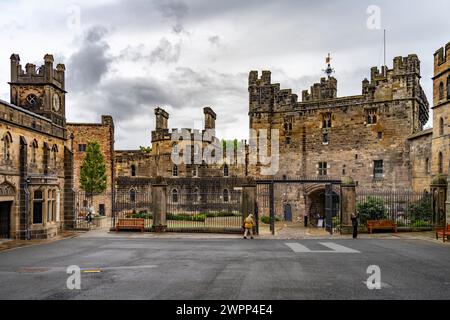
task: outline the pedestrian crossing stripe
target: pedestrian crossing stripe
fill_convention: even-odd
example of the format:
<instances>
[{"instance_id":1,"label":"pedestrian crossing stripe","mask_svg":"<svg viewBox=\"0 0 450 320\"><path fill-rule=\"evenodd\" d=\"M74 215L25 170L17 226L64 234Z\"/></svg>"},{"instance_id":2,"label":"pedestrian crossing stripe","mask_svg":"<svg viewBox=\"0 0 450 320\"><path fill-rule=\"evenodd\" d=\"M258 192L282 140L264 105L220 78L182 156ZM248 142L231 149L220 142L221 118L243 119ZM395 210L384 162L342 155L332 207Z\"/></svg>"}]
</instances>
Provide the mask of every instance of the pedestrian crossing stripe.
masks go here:
<instances>
[{"instance_id":1,"label":"pedestrian crossing stripe","mask_svg":"<svg viewBox=\"0 0 450 320\"><path fill-rule=\"evenodd\" d=\"M360 251L356 250L331 242L319 242L319 244L328 248L332 250L311 250L305 246L299 243L284 243L295 252L298 253L360 253Z\"/></svg>"}]
</instances>

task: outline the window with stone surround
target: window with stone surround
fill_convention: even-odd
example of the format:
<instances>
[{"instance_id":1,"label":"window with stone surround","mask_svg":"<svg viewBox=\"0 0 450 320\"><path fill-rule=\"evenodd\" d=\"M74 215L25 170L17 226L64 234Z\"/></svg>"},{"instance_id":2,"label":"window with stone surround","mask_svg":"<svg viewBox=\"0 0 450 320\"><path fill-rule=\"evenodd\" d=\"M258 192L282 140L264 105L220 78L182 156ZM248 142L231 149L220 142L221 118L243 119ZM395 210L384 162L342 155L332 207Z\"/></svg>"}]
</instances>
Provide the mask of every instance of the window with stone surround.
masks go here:
<instances>
[{"instance_id":1,"label":"window with stone surround","mask_svg":"<svg viewBox=\"0 0 450 320\"><path fill-rule=\"evenodd\" d=\"M332 120L331 113L324 113L322 116L322 128L331 128L332 126Z\"/></svg>"},{"instance_id":2,"label":"window with stone surround","mask_svg":"<svg viewBox=\"0 0 450 320\"><path fill-rule=\"evenodd\" d=\"M374 179L381 179L384 177L383 170L383 160L375 160L374 163L373 167L374 167L373 171L373 175Z\"/></svg>"},{"instance_id":3,"label":"window with stone surround","mask_svg":"<svg viewBox=\"0 0 450 320\"><path fill-rule=\"evenodd\" d=\"M318 175L321 176L326 176L327 174L328 165L327 162L319 162L318 165Z\"/></svg>"},{"instance_id":4,"label":"window with stone surround","mask_svg":"<svg viewBox=\"0 0 450 320\"><path fill-rule=\"evenodd\" d=\"M426 158L425 163L425 171L428 175L430 172L430 167L429 158Z\"/></svg>"},{"instance_id":5,"label":"window with stone surround","mask_svg":"<svg viewBox=\"0 0 450 320\"><path fill-rule=\"evenodd\" d=\"M130 202L133 203L137 202L136 201L136 191L133 189L131 189L129 193L130 198Z\"/></svg>"},{"instance_id":6,"label":"window with stone surround","mask_svg":"<svg viewBox=\"0 0 450 320\"><path fill-rule=\"evenodd\" d=\"M223 192L223 202L228 203L229 201L229 193L228 189L224 189Z\"/></svg>"},{"instance_id":7,"label":"window with stone surround","mask_svg":"<svg viewBox=\"0 0 450 320\"><path fill-rule=\"evenodd\" d=\"M326 145L327 144L329 143L329 134L327 133L323 133L323 136L322 143Z\"/></svg>"},{"instance_id":8,"label":"window with stone surround","mask_svg":"<svg viewBox=\"0 0 450 320\"><path fill-rule=\"evenodd\" d=\"M441 174L443 173L443 156L442 152L439 152L438 159L438 173Z\"/></svg>"},{"instance_id":9,"label":"window with stone surround","mask_svg":"<svg viewBox=\"0 0 450 320\"><path fill-rule=\"evenodd\" d=\"M42 216L43 210L43 192L40 190L35 190L33 196L33 224L41 224L43 221L43 214Z\"/></svg>"},{"instance_id":10,"label":"window with stone surround","mask_svg":"<svg viewBox=\"0 0 450 320\"><path fill-rule=\"evenodd\" d=\"M198 171L197 166L194 166L192 170L192 176L194 177L198 177Z\"/></svg>"},{"instance_id":11,"label":"window with stone surround","mask_svg":"<svg viewBox=\"0 0 450 320\"><path fill-rule=\"evenodd\" d=\"M229 177L229 168L227 164L225 164L223 168L223 176L225 177Z\"/></svg>"},{"instance_id":12,"label":"window with stone surround","mask_svg":"<svg viewBox=\"0 0 450 320\"><path fill-rule=\"evenodd\" d=\"M81 152L85 152L86 150L86 144L78 144L78 151Z\"/></svg>"},{"instance_id":13,"label":"window with stone surround","mask_svg":"<svg viewBox=\"0 0 450 320\"><path fill-rule=\"evenodd\" d=\"M444 135L444 120L441 116L439 123L439 134L440 136Z\"/></svg>"},{"instance_id":14,"label":"window with stone surround","mask_svg":"<svg viewBox=\"0 0 450 320\"><path fill-rule=\"evenodd\" d=\"M178 191L177 189L173 189L171 195L173 204L174 203L178 203Z\"/></svg>"},{"instance_id":15,"label":"window with stone surround","mask_svg":"<svg viewBox=\"0 0 450 320\"><path fill-rule=\"evenodd\" d=\"M177 165L173 165L172 170L172 175L173 177L177 177L178 175L178 167Z\"/></svg>"},{"instance_id":16,"label":"window with stone surround","mask_svg":"<svg viewBox=\"0 0 450 320\"><path fill-rule=\"evenodd\" d=\"M377 110L374 108L370 109L367 109L366 112L366 120L367 124L376 124L377 122Z\"/></svg>"},{"instance_id":17,"label":"window with stone surround","mask_svg":"<svg viewBox=\"0 0 450 320\"><path fill-rule=\"evenodd\" d=\"M439 100L443 100L444 98L444 83L442 82L440 82L438 91L439 99Z\"/></svg>"},{"instance_id":18,"label":"window with stone surround","mask_svg":"<svg viewBox=\"0 0 450 320\"><path fill-rule=\"evenodd\" d=\"M9 163L11 159L10 153L11 151L12 138L10 133L8 132L6 132L3 137L3 159L5 163Z\"/></svg>"}]
</instances>

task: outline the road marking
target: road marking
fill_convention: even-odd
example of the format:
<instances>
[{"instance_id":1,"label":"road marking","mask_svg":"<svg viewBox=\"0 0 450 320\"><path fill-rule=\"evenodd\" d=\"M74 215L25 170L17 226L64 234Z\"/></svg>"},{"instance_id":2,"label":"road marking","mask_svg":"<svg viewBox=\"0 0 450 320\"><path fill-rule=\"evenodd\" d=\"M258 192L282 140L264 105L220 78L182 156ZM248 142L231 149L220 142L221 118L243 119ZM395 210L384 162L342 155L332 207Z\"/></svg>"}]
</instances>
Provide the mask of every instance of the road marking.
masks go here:
<instances>
[{"instance_id":1,"label":"road marking","mask_svg":"<svg viewBox=\"0 0 450 320\"><path fill-rule=\"evenodd\" d=\"M381 282L381 288L392 288L392 285L389 284L384 282ZM367 281L362 281L362 282L366 287L367 285Z\"/></svg>"},{"instance_id":2,"label":"road marking","mask_svg":"<svg viewBox=\"0 0 450 320\"><path fill-rule=\"evenodd\" d=\"M335 243L329 242L320 242L318 243L332 250L311 250L309 249L305 246L301 244L297 243L285 243L288 247L292 249L295 253L359 253L361 252Z\"/></svg>"},{"instance_id":3,"label":"road marking","mask_svg":"<svg viewBox=\"0 0 450 320\"><path fill-rule=\"evenodd\" d=\"M320 243L320 244L329 248L333 250L333 252L340 253L360 253L359 251L343 246L335 243L329 242L325 242L327 243Z\"/></svg>"},{"instance_id":4,"label":"road marking","mask_svg":"<svg viewBox=\"0 0 450 320\"><path fill-rule=\"evenodd\" d=\"M291 248L294 252L298 253L302 253L311 252L311 250L304 246L300 244L296 243L286 243L287 246Z\"/></svg>"}]
</instances>

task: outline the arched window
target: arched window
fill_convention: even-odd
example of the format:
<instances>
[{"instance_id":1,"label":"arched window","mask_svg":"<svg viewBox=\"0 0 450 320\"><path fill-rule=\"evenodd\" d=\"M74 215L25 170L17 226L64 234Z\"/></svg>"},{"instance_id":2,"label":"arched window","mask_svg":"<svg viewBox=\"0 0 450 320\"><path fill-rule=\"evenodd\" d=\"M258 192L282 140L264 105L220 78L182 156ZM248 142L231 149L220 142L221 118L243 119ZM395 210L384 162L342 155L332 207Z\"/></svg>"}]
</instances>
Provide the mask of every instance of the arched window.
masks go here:
<instances>
[{"instance_id":1,"label":"arched window","mask_svg":"<svg viewBox=\"0 0 450 320\"><path fill-rule=\"evenodd\" d=\"M447 99L450 99L450 76L448 76L447 81Z\"/></svg>"},{"instance_id":2,"label":"arched window","mask_svg":"<svg viewBox=\"0 0 450 320\"><path fill-rule=\"evenodd\" d=\"M198 202L200 199L200 192L198 188L195 188L194 191L194 196L193 194L194 200L193 198L194 202Z\"/></svg>"},{"instance_id":3,"label":"arched window","mask_svg":"<svg viewBox=\"0 0 450 320\"><path fill-rule=\"evenodd\" d=\"M57 145L53 145L52 149L51 160L51 166L55 168L56 168L57 164L57 156L58 150Z\"/></svg>"},{"instance_id":4,"label":"arched window","mask_svg":"<svg viewBox=\"0 0 450 320\"><path fill-rule=\"evenodd\" d=\"M172 175L173 177L177 177L178 175L178 167L177 165L173 165L172 171Z\"/></svg>"},{"instance_id":5,"label":"arched window","mask_svg":"<svg viewBox=\"0 0 450 320\"><path fill-rule=\"evenodd\" d=\"M42 191L38 190L36 190L35 192L34 190L33 203L33 224L41 224L43 221L42 217L43 207L43 195Z\"/></svg>"},{"instance_id":6,"label":"arched window","mask_svg":"<svg viewBox=\"0 0 450 320\"><path fill-rule=\"evenodd\" d=\"M230 202L229 201L229 193L228 189L224 189L223 192L223 201L226 203Z\"/></svg>"},{"instance_id":7,"label":"arched window","mask_svg":"<svg viewBox=\"0 0 450 320\"><path fill-rule=\"evenodd\" d=\"M444 135L444 120L441 116L439 123L439 135L442 135L440 136Z\"/></svg>"},{"instance_id":8,"label":"arched window","mask_svg":"<svg viewBox=\"0 0 450 320\"><path fill-rule=\"evenodd\" d=\"M442 152L439 152L438 161L438 173L441 174L443 173L443 156Z\"/></svg>"},{"instance_id":9,"label":"arched window","mask_svg":"<svg viewBox=\"0 0 450 320\"><path fill-rule=\"evenodd\" d=\"M31 145L31 160L30 158L31 164L35 164L36 162L36 152L38 148L38 144L36 140L34 139Z\"/></svg>"},{"instance_id":10,"label":"arched window","mask_svg":"<svg viewBox=\"0 0 450 320\"><path fill-rule=\"evenodd\" d=\"M172 192L171 197L172 195L172 202L174 203L178 203L178 191L177 189L173 189Z\"/></svg>"},{"instance_id":11,"label":"arched window","mask_svg":"<svg viewBox=\"0 0 450 320\"><path fill-rule=\"evenodd\" d=\"M131 165L131 176L134 177L136 176L136 167L133 163L133 165Z\"/></svg>"},{"instance_id":12,"label":"arched window","mask_svg":"<svg viewBox=\"0 0 450 320\"><path fill-rule=\"evenodd\" d=\"M227 164L225 164L223 168L223 173L224 177L228 177L229 175L229 169Z\"/></svg>"},{"instance_id":13,"label":"arched window","mask_svg":"<svg viewBox=\"0 0 450 320\"><path fill-rule=\"evenodd\" d=\"M178 149L178 145L175 141L172 145L172 152L174 155L178 155L179 154Z\"/></svg>"},{"instance_id":14,"label":"arched window","mask_svg":"<svg viewBox=\"0 0 450 320\"><path fill-rule=\"evenodd\" d=\"M131 189L129 193L130 197L130 202L135 203L136 201L136 191L133 189Z\"/></svg>"},{"instance_id":15,"label":"arched window","mask_svg":"<svg viewBox=\"0 0 450 320\"><path fill-rule=\"evenodd\" d=\"M3 159L5 162L9 162L11 159L10 151L12 142L12 138L10 133L8 131L3 137Z\"/></svg>"},{"instance_id":16,"label":"arched window","mask_svg":"<svg viewBox=\"0 0 450 320\"><path fill-rule=\"evenodd\" d=\"M426 158L425 163L425 171L428 175L430 173L430 169L429 158Z\"/></svg>"},{"instance_id":17,"label":"arched window","mask_svg":"<svg viewBox=\"0 0 450 320\"><path fill-rule=\"evenodd\" d=\"M443 82L440 82L439 87L439 100L445 99L444 98L444 86Z\"/></svg>"}]
</instances>

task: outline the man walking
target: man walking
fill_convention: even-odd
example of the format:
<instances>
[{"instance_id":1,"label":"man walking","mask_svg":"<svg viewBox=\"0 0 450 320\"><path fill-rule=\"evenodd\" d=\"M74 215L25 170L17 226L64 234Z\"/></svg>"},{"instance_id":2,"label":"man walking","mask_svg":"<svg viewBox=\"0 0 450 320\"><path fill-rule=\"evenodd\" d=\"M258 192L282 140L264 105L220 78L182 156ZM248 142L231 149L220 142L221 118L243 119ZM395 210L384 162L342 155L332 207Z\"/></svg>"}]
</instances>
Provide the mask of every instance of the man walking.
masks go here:
<instances>
[{"instance_id":1,"label":"man walking","mask_svg":"<svg viewBox=\"0 0 450 320\"><path fill-rule=\"evenodd\" d=\"M254 215L250 214L244 220L244 230L245 228L244 235L244 239L247 239L247 236L250 235L251 239L255 239L253 237L253 229L254 223L253 216Z\"/></svg>"}]
</instances>

